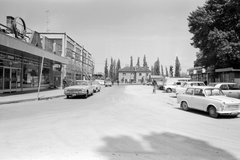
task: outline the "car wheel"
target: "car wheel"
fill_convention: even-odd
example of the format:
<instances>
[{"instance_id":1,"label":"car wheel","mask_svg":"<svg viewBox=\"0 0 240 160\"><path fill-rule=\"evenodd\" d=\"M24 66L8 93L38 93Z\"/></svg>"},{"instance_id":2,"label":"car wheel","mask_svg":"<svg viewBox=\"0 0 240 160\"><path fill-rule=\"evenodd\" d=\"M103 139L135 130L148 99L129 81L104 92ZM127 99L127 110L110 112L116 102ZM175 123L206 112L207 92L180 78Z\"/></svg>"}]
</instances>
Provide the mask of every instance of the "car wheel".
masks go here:
<instances>
[{"instance_id":1,"label":"car wheel","mask_svg":"<svg viewBox=\"0 0 240 160\"><path fill-rule=\"evenodd\" d=\"M218 117L218 113L216 112L216 108L212 106L210 106L208 111L210 116L213 118L217 118Z\"/></svg>"},{"instance_id":2,"label":"car wheel","mask_svg":"<svg viewBox=\"0 0 240 160\"><path fill-rule=\"evenodd\" d=\"M71 96L67 95L66 98L69 99L70 97Z\"/></svg>"},{"instance_id":3,"label":"car wheel","mask_svg":"<svg viewBox=\"0 0 240 160\"><path fill-rule=\"evenodd\" d=\"M182 110L188 111L189 109L187 102L183 101L181 104L181 107L184 109Z\"/></svg>"},{"instance_id":4,"label":"car wheel","mask_svg":"<svg viewBox=\"0 0 240 160\"><path fill-rule=\"evenodd\" d=\"M86 99L88 96L88 92L87 90L85 97Z\"/></svg>"},{"instance_id":5,"label":"car wheel","mask_svg":"<svg viewBox=\"0 0 240 160\"><path fill-rule=\"evenodd\" d=\"M171 93L173 91L169 88L167 88L166 92L169 93Z\"/></svg>"}]
</instances>

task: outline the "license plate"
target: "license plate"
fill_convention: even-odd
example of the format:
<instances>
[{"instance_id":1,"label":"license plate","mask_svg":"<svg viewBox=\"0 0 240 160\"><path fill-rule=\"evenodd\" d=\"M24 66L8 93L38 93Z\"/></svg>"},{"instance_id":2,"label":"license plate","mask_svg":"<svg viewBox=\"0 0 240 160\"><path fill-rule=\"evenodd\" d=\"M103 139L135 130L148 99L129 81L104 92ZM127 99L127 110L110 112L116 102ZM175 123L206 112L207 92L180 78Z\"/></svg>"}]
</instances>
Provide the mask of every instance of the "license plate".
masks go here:
<instances>
[{"instance_id":1,"label":"license plate","mask_svg":"<svg viewBox=\"0 0 240 160\"><path fill-rule=\"evenodd\" d=\"M72 94L72 96L76 96L76 94Z\"/></svg>"}]
</instances>

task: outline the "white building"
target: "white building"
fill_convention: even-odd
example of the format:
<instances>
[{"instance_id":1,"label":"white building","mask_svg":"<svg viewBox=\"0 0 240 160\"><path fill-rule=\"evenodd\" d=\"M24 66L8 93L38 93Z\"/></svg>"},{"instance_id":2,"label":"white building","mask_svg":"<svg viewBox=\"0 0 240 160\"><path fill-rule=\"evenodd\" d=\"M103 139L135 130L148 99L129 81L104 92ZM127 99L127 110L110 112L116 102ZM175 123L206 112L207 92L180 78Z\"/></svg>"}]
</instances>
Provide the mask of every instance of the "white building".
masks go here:
<instances>
[{"instance_id":1,"label":"white building","mask_svg":"<svg viewBox=\"0 0 240 160\"><path fill-rule=\"evenodd\" d=\"M131 82L142 83L148 81L149 81L150 75L151 77L151 71L147 68L149 67L130 67L128 66L123 68L118 71L119 78L119 82L124 83L133 83Z\"/></svg>"}]
</instances>

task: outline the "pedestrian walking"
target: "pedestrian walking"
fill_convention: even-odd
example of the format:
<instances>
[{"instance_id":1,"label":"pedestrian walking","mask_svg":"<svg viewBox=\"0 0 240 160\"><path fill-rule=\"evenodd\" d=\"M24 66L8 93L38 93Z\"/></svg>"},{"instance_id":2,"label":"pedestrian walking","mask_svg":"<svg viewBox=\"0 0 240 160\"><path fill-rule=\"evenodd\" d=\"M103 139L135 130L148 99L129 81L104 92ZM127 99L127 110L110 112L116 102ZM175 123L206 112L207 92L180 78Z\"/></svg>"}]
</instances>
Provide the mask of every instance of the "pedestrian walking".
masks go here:
<instances>
[{"instance_id":1,"label":"pedestrian walking","mask_svg":"<svg viewBox=\"0 0 240 160\"><path fill-rule=\"evenodd\" d=\"M155 80L154 79L152 83L153 89L153 90L154 95L156 92L157 84Z\"/></svg>"}]
</instances>

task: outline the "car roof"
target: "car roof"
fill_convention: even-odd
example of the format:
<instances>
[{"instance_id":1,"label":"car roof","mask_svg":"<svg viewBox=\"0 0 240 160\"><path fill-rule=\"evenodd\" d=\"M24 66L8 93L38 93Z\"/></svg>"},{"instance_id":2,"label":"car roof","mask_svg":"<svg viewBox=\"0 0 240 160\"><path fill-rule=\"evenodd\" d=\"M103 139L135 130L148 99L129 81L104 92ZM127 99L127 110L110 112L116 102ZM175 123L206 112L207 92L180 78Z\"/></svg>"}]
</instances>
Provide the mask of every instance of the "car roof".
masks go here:
<instances>
[{"instance_id":1,"label":"car roof","mask_svg":"<svg viewBox=\"0 0 240 160\"><path fill-rule=\"evenodd\" d=\"M230 82L215 82L211 83L208 84L236 84L238 83Z\"/></svg>"},{"instance_id":2,"label":"car roof","mask_svg":"<svg viewBox=\"0 0 240 160\"><path fill-rule=\"evenodd\" d=\"M218 89L220 88L209 86L191 86L187 88L193 88L206 89Z\"/></svg>"},{"instance_id":3,"label":"car roof","mask_svg":"<svg viewBox=\"0 0 240 160\"><path fill-rule=\"evenodd\" d=\"M76 80L76 82L83 81L88 82L88 80Z\"/></svg>"}]
</instances>

